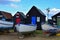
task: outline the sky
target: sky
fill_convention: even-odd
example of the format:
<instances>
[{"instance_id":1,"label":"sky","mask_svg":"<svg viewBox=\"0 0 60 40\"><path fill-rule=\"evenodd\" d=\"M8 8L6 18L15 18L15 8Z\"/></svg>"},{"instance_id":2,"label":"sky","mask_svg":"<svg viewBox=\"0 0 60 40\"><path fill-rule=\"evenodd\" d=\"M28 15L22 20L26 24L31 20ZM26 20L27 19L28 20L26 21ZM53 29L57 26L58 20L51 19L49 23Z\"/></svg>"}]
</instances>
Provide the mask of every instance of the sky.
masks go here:
<instances>
[{"instance_id":1,"label":"sky","mask_svg":"<svg viewBox=\"0 0 60 40\"><path fill-rule=\"evenodd\" d=\"M0 11L5 11L11 13L13 16L17 11L22 12L25 14L30 10L32 6L36 6L38 9L42 10L42 11L46 16L47 12L46 9L49 8L50 8L49 17L50 18L52 18L50 17L54 15L59 12L60 12L60 0L0 0Z\"/></svg>"}]
</instances>

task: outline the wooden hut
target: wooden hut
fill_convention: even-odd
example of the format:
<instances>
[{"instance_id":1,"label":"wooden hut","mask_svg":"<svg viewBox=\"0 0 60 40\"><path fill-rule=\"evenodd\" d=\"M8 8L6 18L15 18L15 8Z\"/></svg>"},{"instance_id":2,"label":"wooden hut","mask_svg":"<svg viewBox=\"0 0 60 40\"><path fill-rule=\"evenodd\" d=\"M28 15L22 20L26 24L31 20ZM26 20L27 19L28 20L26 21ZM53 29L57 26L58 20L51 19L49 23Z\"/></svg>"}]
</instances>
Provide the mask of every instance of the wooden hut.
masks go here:
<instances>
[{"instance_id":1,"label":"wooden hut","mask_svg":"<svg viewBox=\"0 0 60 40\"><path fill-rule=\"evenodd\" d=\"M58 13L53 16L52 15L53 25L55 25L60 26L60 12Z\"/></svg>"},{"instance_id":2,"label":"wooden hut","mask_svg":"<svg viewBox=\"0 0 60 40\"><path fill-rule=\"evenodd\" d=\"M46 17L44 13L39 9L37 7L33 6L26 15L26 24L37 24L37 30L40 30L41 28L41 24L45 23L45 17Z\"/></svg>"},{"instance_id":3,"label":"wooden hut","mask_svg":"<svg viewBox=\"0 0 60 40\"><path fill-rule=\"evenodd\" d=\"M6 12L2 11L0 11L0 20L7 21L12 21L12 17L11 13Z\"/></svg>"},{"instance_id":4,"label":"wooden hut","mask_svg":"<svg viewBox=\"0 0 60 40\"><path fill-rule=\"evenodd\" d=\"M21 21L22 25L23 24L25 23L25 19L26 17L23 12L18 12L13 16L13 20L15 24L15 22L17 13L19 13Z\"/></svg>"}]
</instances>

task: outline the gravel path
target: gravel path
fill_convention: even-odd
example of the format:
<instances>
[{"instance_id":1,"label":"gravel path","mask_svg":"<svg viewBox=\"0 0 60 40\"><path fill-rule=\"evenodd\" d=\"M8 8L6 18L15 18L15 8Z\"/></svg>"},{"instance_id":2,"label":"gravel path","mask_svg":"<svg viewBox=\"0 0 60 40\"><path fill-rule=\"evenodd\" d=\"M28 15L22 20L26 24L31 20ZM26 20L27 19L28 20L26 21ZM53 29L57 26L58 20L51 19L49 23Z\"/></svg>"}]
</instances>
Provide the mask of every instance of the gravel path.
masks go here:
<instances>
[{"instance_id":1,"label":"gravel path","mask_svg":"<svg viewBox=\"0 0 60 40\"><path fill-rule=\"evenodd\" d=\"M7 34L4 34L0 35L0 40L19 40L16 33L11 33Z\"/></svg>"},{"instance_id":2,"label":"gravel path","mask_svg":"<svg viewBox=\"0 0 60 40\"><path fill-rule=\"evenodd\" d=\"M60 40L60 37L53 36L49 37L48 37L41 35L36 35L36 37L28 36L23 39L23 40L56 40ZM6 34L0 35L0 40L22 40L22 39L19 39L17 35L17 33L8 33L10 34Z\"/></svg>"}]
</instances>

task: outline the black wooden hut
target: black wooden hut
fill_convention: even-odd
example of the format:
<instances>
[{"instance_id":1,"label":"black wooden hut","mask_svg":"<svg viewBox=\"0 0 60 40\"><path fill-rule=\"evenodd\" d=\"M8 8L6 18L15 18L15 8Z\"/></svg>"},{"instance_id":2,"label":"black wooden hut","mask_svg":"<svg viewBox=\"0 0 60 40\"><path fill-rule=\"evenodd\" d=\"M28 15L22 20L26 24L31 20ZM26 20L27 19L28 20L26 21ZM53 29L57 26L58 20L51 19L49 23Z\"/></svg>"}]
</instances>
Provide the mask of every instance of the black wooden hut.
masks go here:
<instances>
[{"instance_id":1,"label":"black wooden hut","mask_svg":"<svg viewBox=\"0 0 60 40\"><path fill-rule=\"evenodd\" d=\"M52 15L53 25L55 25L60 26L60 12L58 13L53 16Z\"/></svg>"},{"instance_id":2,"label":"black wooden hut","mask_svg":"<svg viewBox=\"0 0 60 40\"><path fill-rule=\"evenodd\" d=\"M12 17L11 13L6 12L4 11L0 11L0 20L7 21L12 21Z\"/></svg>"},{"instance_id":3,"label":"black wooden hut","mask_svg":"<svg viewBox=\"0 0 60 40\"><path fill-rule=\"evenodd\" d=\"M41 24L45 23L45 17L46 17L44 13L39 9L37 7L33 6L26 15L26 24L37 24L37 30L41 30Z\"/></svg>"},{"instance_id":4,"label":"black wooden hut","mask_svg":"<svg viewBox=\"0 0 60 40\"><path fill-rule=\"evenodd\" d=\"M23 12L18 12L13 16L13 20L15 24L15 22L17 13L19 13L21 21L20 23L24 24L25 23L25 19L26 17Z\"/></svg>"}]
</instances>

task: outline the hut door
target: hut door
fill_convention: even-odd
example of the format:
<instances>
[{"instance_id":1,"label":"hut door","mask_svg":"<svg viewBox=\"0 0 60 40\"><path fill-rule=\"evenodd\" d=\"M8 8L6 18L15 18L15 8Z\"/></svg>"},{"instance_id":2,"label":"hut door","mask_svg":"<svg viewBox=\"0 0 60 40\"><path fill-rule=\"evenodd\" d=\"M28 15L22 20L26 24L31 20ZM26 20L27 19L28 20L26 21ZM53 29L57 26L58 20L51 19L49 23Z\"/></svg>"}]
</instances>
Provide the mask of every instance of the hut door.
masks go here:
<instances>
[{"instance_id":1,"label":"hut door","mask_svg":"<svg viewBox=\"0 0 60 40\"><path fill-rule=\"evenodd\" d=\"M34 16L31 18L31 22L32 24L36 24L36 17Z\"/></svg>"},{"instance_id":2,"label":"hut door","mask_svg":"<svg viewBox=\"0 0 60 40\"><path fill-rule=\"evenodd\" d=\"M57 17L57 25L60 26L60 17Z\"/></svg>"}]
</instances>

